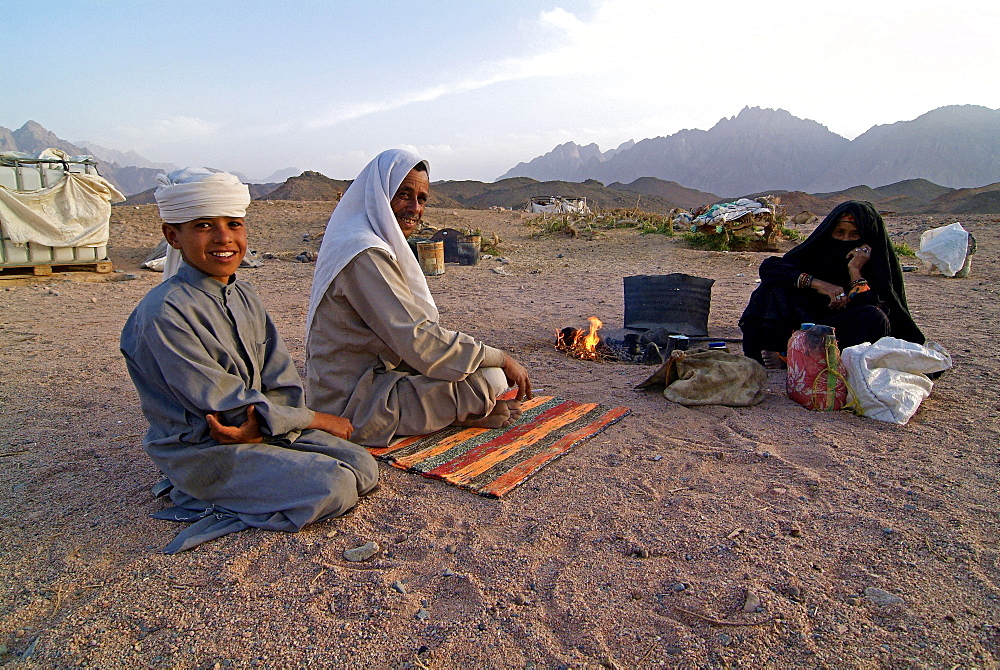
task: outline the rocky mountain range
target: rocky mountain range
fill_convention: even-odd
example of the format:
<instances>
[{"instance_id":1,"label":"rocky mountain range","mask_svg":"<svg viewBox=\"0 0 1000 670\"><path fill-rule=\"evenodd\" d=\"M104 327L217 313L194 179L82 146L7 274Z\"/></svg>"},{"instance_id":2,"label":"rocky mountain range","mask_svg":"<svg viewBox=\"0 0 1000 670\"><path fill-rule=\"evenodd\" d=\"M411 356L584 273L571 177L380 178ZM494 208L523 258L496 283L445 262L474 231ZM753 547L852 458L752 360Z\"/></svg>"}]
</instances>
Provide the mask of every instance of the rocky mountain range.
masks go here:
<instances>
[{"instance_id":1,"label":"rocky mountain range","mask_svg":"<svg viewBox=\"0 0 1000 670\"><path fill-rule=\"evenodd\" d=\"M21 128L12 131L0 126L0 151L15 151L27 153L36 153L49 148L59 149L72 156L91 155L98 161L97 171L124 194L129 195L152 188L156 182L156 175L164 172L165 168L155 166L142 158L149 166L123 165L98 153L94 147L81 146L62 139L36 122L28 121ZM128 160L132 152L125 153L114 151L115 158Z\"/></svg>"},{"instance_id":2,"label":"rocky mountain range","mask_svg":"<svg viewBox=\"0 0 1000 670\"><path fill-rule=\"evenodd\" d=\"M0 152L9 151L28 153L36 153L49 148L59 149L72 156L91 155L98 163L98 172L127 196L138 194L155 187L157 174L177 170L179 166L169 163L155 163L143 157L134 151L121 151L109 148L87 141L71 142L64 140L34 121L28 121L19 129L13 131L0 125ZM290 167L278 170L264 180L255 180L236 173L244 183L263 185L267 188L250 189L262 193L273 189L279 183L302 172L297 168Z\"/></svg>"},{"instance_id":3,"label":"rocky mountain range","mask_svg":"<svg viewBox=\"0 0 1000 670\"><path fill-rule=\"evenodd\" d=\"M684 187L679 184L649 177L639 178L627 184L616 182L606 186L595 179L582 182L538 181L523 176L490 183L465 181L459 182L434 182L431 188L432 196L443 197L467 208L503 207L514 209L524 209L532 196L559 195L571 197L586 197L592 209L624 208L664 214L675 207L693 211L703 206L735 198L722 198L715 194ZM866 200L872 202L880 211L897 213L1000 214L1000 183L972 189L953 189L921 179L911 179L879 187L856 186L838 191L815 193L777 189L741 194L750 198L768 195L790 216L805 210L823 216L838 204L847 200Z\"/></svg>"},{"instance_id":4,"label":"rocky mountain range","mask_svg":"<svg viewBox=\"0 0 1000 670\"><path fill-rule=\"evenodd\" d=\"M579 183L559 181L541 181L521 177L489 182L467 181L442 181L432 183L428 205L433 208L482 209L497 207L517 210L526 208L531 198L540 195L557 195L586 198L593 211L621 208L664 214L676 206L691 211L724 199L716 195L687 188L675 183L652 178L640 178L628 184L614 183L607 186L595 180ZM770 190L745 195L752 198L764 195L772 196L789 216L806 210L822 216L842 201L853 199L872 201L882 212L963 214L972 213L1000 214L1000 183L974 189L952 189L924 180L908 180L876 188L858 186L840 191L812 194L799 191ZM253 200L337 201L351 182L329 178L317 172L306 171L279 184L249 184ZM133 205L154 203L153 189L129 197L125 204Z\"/></svg>"},{"instance_id":5,"label":"rocky mountain range","mask_svg":"<svg viewBox=\"0 0 1000 670\"><path fill-rule=\"evenodd\" d=\"M682 130L672 135L623 144L613 151L602 153L597 145L580 146L570 142L508 171L500 179L516 177L583 182L590 178L606 183L628 183L645 176L677 182L685 187L730 196L772 189L829 193L861 184L880 186L918 178L952 188L980 187L1000 181L1000 111L973 105L941 107L912 120L874 127L851 141L814 121L798 118L786 111L746 107L736 117L724 118L709 130Z\"/></svg>"},{"instance_id":6,"label":"rocky mountain range","mask_svg":"<svg viewBox=\"0 0 1000 670\"><path fill-rule=\"evenodd\" d=\"M937 109L911 121L875 127L851 142L813 121L798 119L785 111L746 108L736 117L724 119L709 130L685 130L671 136L626 143L605 153L595 144L580 147L570 142L511 171L525 171L539 176L504 177L495 182L450 181L433 183L430 206L459 208L521 208L535 195L585 196L594 208L624 207L664 213L675 207L691 210L718 201L765 194L778 196L790 214L806 209L820 214L844 199L869 199L885 212L1000 213L1000 111L974 106L958 106ZM150 163L134 152L120 152L89 143L69 143L31 120L15 131L0 127L0 151L36 152L52 146L73 155L90 154L99 160L99 170L136 204L151 202L156 175L175 166ZM253 199L336 200L350 182L331 179L317 172L287 168L276 172L264 183L249 183ZM674 174L676 179L650 175L655 172ZM939 177L893 177L924 174ZM976 184L962 189L953 184Z\"/></svg>"}]
</instances>

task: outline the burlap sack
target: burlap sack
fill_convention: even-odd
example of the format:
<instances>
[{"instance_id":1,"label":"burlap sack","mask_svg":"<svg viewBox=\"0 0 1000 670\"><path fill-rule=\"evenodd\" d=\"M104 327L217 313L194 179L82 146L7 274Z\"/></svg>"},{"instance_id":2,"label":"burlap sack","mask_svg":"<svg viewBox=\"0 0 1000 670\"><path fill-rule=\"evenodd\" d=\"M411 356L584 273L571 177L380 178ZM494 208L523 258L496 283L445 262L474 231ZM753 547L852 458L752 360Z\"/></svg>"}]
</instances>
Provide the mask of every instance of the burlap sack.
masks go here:
<instances>
[{"instance_id":1,"label":"burlap sack","mask_svg":"<svg viewBox=\"0 0 1000 670\"><path fill-rule=\"evenodd\" d=\"M651 388L665 385L664 395L668 400L687 406L706 405L751 406L763 401L767 378L765 368L758 362L747 357L723 351L703 350L679 351L675 350L661 368L636 388Z\"/></svg>"}]
</instances>

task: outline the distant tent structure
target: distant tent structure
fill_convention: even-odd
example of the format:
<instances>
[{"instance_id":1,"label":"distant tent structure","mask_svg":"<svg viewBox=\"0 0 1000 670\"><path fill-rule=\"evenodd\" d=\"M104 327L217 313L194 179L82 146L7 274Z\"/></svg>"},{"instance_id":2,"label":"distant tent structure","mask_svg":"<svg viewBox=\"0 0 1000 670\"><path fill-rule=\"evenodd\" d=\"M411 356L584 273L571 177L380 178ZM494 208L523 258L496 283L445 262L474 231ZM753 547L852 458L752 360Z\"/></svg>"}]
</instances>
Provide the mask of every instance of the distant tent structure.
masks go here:
<instances>
[{"instance_id":1,"label":"distant tent structure","mask_svg":"<svg viewBox=\"0 0 1000 670\"><path fill-rule=\"evenodd\" d=\"M568 213L591 214L585 197L549 196L536 196L531 198L529 205L530 211L534 213Z\"/></svg>"}]
</instances>

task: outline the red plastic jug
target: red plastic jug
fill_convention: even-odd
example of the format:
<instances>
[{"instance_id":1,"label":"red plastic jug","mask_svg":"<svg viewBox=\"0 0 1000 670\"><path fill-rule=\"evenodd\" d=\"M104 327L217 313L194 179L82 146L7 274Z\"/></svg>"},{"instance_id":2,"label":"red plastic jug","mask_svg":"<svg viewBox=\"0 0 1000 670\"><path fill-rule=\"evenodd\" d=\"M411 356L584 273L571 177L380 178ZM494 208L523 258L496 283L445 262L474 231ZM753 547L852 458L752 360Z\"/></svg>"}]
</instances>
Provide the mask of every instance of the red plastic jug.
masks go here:
<instances>
[{"instance_id":1,"label":"red plastic jug","mask_svg":"<svg viewBox=\"0 0 1000 670\"><path fill-rule=\"evenodd\" d=\"M806 328L795 331L789 339L787 354L787 369L786 390L789 397L808 409L820 411L830 411L842 409L847 402L847 389L845 381L845 371L840 359L840 354L833 328L828 326L803 324Z\"/></svg>"}]
</instances>

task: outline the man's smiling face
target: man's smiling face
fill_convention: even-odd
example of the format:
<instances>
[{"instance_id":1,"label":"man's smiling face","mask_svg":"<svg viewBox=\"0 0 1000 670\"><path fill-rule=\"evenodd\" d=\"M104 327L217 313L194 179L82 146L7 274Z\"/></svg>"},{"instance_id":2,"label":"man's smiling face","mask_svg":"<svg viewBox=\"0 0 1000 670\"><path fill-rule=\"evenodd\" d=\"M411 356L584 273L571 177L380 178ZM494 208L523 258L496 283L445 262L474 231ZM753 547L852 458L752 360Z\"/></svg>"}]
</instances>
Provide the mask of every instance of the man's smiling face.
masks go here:
<instances>
[{"instance_id":1,"label":"man's smiling face","mask_svg":"<svg viewBox=\"0 0 1000 670\"><path fill-rule=\"evenodd\" d=\"M419 226L428 196L429 190L429 182L428 173L414 169L409 172L400 185L390 202L391 208L400 227L405 237L410 237Z\"/></svg>"}]
</instances>

